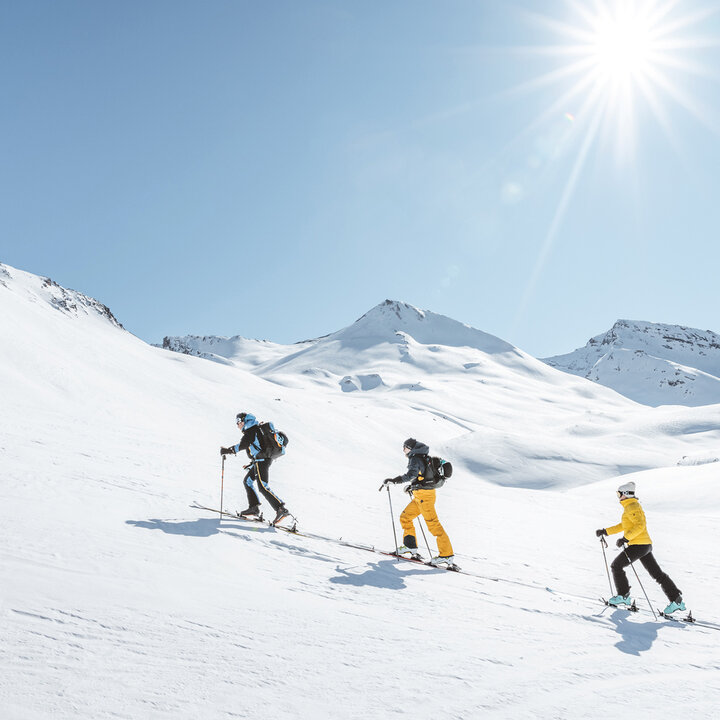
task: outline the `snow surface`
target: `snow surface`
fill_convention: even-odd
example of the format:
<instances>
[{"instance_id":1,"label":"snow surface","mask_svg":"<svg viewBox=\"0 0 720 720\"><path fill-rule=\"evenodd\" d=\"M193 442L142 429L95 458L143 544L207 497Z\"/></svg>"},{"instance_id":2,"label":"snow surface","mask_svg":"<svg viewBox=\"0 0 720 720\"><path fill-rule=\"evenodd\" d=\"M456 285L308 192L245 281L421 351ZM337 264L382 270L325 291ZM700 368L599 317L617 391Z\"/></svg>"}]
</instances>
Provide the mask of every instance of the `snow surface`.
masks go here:
<instances>
[{"instance_id":1,"label":"snow surface","mask_svg":"<svg viewBox=\"0 0 720 720\"><path fill-rule=\"evenodd\" d=\"M710 331L665 324L619 320L608 332L590 339L587 345L568 354L544 359L550 365L609 387L638 402L653 406L666 404L703 405L720 402L720 335Z\"/></svg>"},{"instance_id":2,"label":"snow surface","mask_svg":"<svg viewBox=\"0 0 720 720\"><path fill-rule=\"evenodd\" d=\"M659 563L678 583L696 616L720 623L720 571L714 554L720 510L720 406L647 408L581 378L555 370L498 339L400 304L383 304L365 316L365 325L296 346L293 358L278 346L250 344L252 360L222 364L149 346L122 329L100 306L78 302L80 294L63 291L76 312L53 303L44 279L0 265L0 458L0 611L2 615L0 702L3 718L375 718L603 718L623 715L716 717L720 699L718 631L605 609L596 599L610 590L595 528L618 522L617 475L631 470L648 517ZM415 435L454 463L455 475L439 493L438 510L466 575L448 573L331 543L230 520L188 507L194 500L216 507L220 497L220 447L238 438L233 416L241 409L273 421L290 436L289 454L273 465L271 484L309 532L391 548L393 543L387 492L377 492L382 478L403 472L402 440ZM240 457L227 460L223 489L228 509L245 507ZM346 393L342 379L381 376L383 384ZM653 605L665 605L660 589L639 569ZM396 518L406 499L398 486L391 495ZM641 608L646 602L634 578L633 591Z\"/></svg>"}]
</instances>

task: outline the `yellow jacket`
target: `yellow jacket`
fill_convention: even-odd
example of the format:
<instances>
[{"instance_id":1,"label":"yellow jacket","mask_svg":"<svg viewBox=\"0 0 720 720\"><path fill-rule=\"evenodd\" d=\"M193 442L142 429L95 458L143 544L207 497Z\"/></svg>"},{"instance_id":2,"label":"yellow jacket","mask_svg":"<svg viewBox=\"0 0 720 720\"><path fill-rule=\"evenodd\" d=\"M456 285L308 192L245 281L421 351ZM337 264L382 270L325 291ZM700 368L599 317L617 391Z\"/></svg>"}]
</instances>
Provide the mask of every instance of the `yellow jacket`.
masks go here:
<instances>
[{"instance_id":1,"label":"yellow jacket","mask_svg":"<svg viewBox=\"0 0 720 720\"><path fill-rule=\"evenodd\" d=\"M620 501L623 508L623 514L620 523L614 526L606 528L606 532L610 535L618 533L622 531L625 538L629 541L629 545L642 545L653 544L647 531L646 520L644 512L639 502L636 498L628 498Z\"/></svg>"}]
</instances>

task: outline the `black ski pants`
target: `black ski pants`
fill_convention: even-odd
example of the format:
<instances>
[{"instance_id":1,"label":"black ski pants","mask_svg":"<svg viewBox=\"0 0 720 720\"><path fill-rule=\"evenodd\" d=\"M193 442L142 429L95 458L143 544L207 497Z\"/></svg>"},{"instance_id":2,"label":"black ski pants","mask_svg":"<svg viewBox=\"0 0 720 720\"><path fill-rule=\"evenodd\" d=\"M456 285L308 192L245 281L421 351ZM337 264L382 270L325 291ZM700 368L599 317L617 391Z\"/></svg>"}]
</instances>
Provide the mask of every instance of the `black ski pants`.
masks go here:
<instances>
[{"instance_id":1,"label":"black ski pants","mask_svg":"<svg viewBox=\"0 0 720 720\"><path fill-rule=\"evenodd\" d=\"M269 459L253 462L243 481L247 496L249 506L259 506L260 501L253 487L255 483L262 494L276 513L280 506L284 504L280 498L269 489L269 470L272 460Z\"/></svg>"},{"instance_id":2,"label":"black ski pants","mask_svg":"<svg viewBox=\"0 0 720 720\"><path fill-rule=\"evenodd\" d=\"M617 593L626 596L629 592L630 588L625 569L632 562L639 560L643 566L654 580L659 583L668 600L674 601L681 593L673 581L659 566L652 552L652 545L628 545L614 560L611 565L613 577Z\"/></svg>"}]
</instances>

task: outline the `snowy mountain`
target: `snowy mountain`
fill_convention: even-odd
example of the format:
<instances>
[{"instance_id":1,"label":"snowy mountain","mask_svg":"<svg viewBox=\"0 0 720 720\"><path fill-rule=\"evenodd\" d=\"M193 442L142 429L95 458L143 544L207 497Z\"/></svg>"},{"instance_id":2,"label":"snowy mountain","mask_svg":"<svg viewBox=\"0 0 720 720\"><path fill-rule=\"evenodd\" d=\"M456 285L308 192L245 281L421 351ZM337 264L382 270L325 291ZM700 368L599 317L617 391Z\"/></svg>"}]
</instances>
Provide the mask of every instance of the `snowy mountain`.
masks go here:
<instances>
[{"instance_id":1,"label":"snowy mountain","mask_svg":"<svg viewBox=\"0 0 720 720\"><path fill-rule=\"evenodd\" d=\"M673 325L623 320L619 320L608 332L590 339L586 346L570 353L543 359L551 366L609 387L637 402L652 406L675 404L694 406L720 403L720 335L713 332Z\"/></svg>"},{"instance_id":2,"label":"snowy mountain","mask_svg":"<svg viewBox=\"0 0 720 720\"><path fill-rule=\"evenodd\" d=\"M287 346L239 338L195 337L165 339L162 347L230 364L286 388L316 387L330 393L370 394L386 404L411 400L412 406L462 430L462 434L448 440L443 450L465 462L478 475L504 485L545 487L568 482L577 484L605 476L611 463L613 475L677 462L687 452L691 458L695 448L678 448L674 440L666 447L671 453L658 461L656 445L649 447L624 427L644 411L598 384L573 379L500 339L443 316L396 301L385 300L348 327L323 337ZM555 427L562 436L560 444L547 437L546 428ZM579 474L575 465L560 458L569 453L584 468ZM526 420L519 427L511 418L520 411Z\"/></svg>"},{"instance_id":3,"label":"snowy mountain","mask_svg":"<svg viewBox=\"0 0 720 720\"><path fill-rule=\"evenodd\" d=\"M11 267L0 263L0 285L11 292L15 293L27 302L36 304L43 309L48 306L68 316L98 318L106 321L119 328L123 328L108 307L94 299L77 291L64 288L49 278L43 278Z\"/></svg>"},{"instance_id":4,"label":"snowy mountain","mask_svg":"<svg viewBox=\"0 0 720 720\"><path fill-rule=\"evenodd\" d=\"M322 718L594 718L640 712L652 717L714 717L720 700L716 629L654 620L634 579L632 591L644 612L609 611L596 600L610 589L594 528L617 523L621 513L614 490L634 470L659 562L678 583L696 617L720 621L720 574L713 554L695 552L715 542L720 506L717 478L720 406L649 408L599 385L554 369L496 338L402 304L383 304L340 333L287 347L252 342L230 349L214 344L222 363L152 347L120 328L101 308L69 294L77 310L56 307L57 289L40 278L3 266L0 287L0 619L0 708L9 720L227 717ZM401 443L413 435L453 462L456 473L438 493L438 512L465 574L452 574L342 545L339 538L391 549L400 511L408 500L400 485L380 494L380 482L405 470ZM313 538L228 519L189 507L193 501L235 509L245 506L243 458L230 457L222 467L218 449L239 438L233 417L241 409L273 421L291 437L287 455L272 465L271 485ZM374 372L383 380L376 387L343 392L342 379ZM652 606L663 605L664 595L640 568Z\"/></svg>"},{"instance_id":5,"label":"snowy mountain","mask_svg":"<svg viewBox=\"0 0 720 720\"><path fill-rule=\"evenodd\" d=\"M358 361L376 362L379 353L394 361L418 364L412 350L413 346L428 346L431 353L438 353L442 347L475 349L488 353L519 353L516 348L495 337L441 315L418 309L405 303L387 300L368 312L348 327L332 334L286 346L239 337L227 338L208 336L164 337L162 348L247 368L265 377L279 371L295 373L310 372L319 369L340 377L347 370L358 371ZM438 360L430 369L438 371L444 364ZM346 390L344 377L336 381ZM386 383L380 382L372 389Z\"/></svg>"}]
</instances>

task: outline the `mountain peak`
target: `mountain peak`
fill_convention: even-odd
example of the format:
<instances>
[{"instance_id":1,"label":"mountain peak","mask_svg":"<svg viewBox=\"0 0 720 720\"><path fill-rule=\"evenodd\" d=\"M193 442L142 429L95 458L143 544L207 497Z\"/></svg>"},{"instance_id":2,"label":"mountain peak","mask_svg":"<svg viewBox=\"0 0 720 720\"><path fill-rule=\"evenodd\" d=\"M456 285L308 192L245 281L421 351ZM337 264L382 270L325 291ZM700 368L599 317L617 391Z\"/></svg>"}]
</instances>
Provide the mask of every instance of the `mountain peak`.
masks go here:
<instances>
[{"instance_id":1,"label":"mountain peak","mask_svg":"<svg viewBox=\"0 0 720 720\"><path fill-rule=\"evenodd\" d=\"M65 288L49 278L35 275L0 263L0 286L19 293L31 298L35 301L42 300L55 309L69 316L79 317L83 315L98 315L109 321L113 325L122 329L123 327L107 306L97 300L78 291Z\"/></svg>"},{"instance_id":2,"label":"mountain peak","mask_svg":"<svg viewBox=\"0 0 720 720\"><path fill-rule=\"evenodd\" d=\"M408 320L423 320L426 316L425 312L407 303L401 301L386 299L385 301L377 305L360 318L355 322L360 322L363 318L374 317L394 317L402 322Z\"/></svg>"},{"instance_id":3,"label":"mountain peak","mask_svg":"<svg viewBox=\"0 0 720 720\"><path fill-rule=\"evenodd\" d=\"M692 406L720 402L720 335L713 332L677 325L618 319L606 333L591 338L585 346L570 353L543 359L551 366L610 387L632 399L648 405L656 405L674 403Z\"/></svg>"},{"instance_id":4,"label":"mountain peak","mask_svg":"<svg viewBox=\"0 0 720 720\"><path fill-rule=\"evenodd\" d=\"M423 345L444 345L450 347L472 347L489 353L516 352L516 348L503 340L443 315L421 309L402 301L387 299L374 307L349 326L328 336L328 340L340 341L345 345L352 345L361 348L385 342L402 343L408 335L416 342Z\"/></svg>"}]
</instances>

